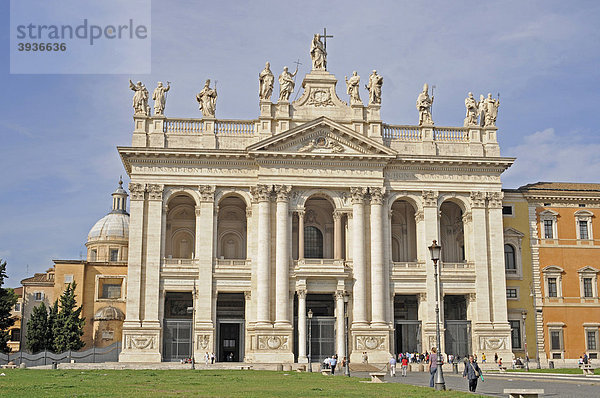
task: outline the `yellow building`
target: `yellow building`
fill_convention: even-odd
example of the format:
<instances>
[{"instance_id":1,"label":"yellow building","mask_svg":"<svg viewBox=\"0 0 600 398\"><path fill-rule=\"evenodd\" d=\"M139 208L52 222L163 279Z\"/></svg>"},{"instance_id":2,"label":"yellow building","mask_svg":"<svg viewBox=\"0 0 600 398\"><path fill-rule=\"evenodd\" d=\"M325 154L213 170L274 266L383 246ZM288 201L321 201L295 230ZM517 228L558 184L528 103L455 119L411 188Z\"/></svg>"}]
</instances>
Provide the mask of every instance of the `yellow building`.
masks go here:
<instances>
[{"instance_id":1,"label":"yellow building","mask_svg":"<svg viewBox=\"0 0 600 398\"><path fill-rule=\"evenodd\" d=\"M9 333L9 340L7 344L11 352L19 351L20 347L21 337L21 322L22 316L23 294L23 286L18 288L14 289L14 291L18 298L16 303L14 307L11 312L11 316L15 318L15 322L13 326L8 329Z\"/></svg>"},{"instance_id":2,"label":"yellow building","mask_svg":"<svg viewBox=\"0 0 600 398\"><path fill-rule=\"evenodd\" d=\"M600 271L600 240L594 236L594 230L598 236L600 229L600 184L538 182L519 188L528 202L529 212L529 222L532 238L532 261L536 302L538 312L538 342L543 360L553 361L554 367L575 366L580 356L586 353L591 359L597 359L600 354L599 332L600 328L600 308L598 278Z\"/></svg>"},{"instance_id":3,"label":"yellow building","mask_svg":"<svg viewBox=\"0 0 600 398\"><path fill-rule=\"evenodd\" d=\"M529 216L528 204L522 193L517 190L505 189L503 203L504 250L505 256L506 288L508 319L511 326L511 345L515 357L525 359L527 354L531 361L536 360L536 336L535 313L533 294L532 263L530 239Z\"/></svg>"}]
</instances>

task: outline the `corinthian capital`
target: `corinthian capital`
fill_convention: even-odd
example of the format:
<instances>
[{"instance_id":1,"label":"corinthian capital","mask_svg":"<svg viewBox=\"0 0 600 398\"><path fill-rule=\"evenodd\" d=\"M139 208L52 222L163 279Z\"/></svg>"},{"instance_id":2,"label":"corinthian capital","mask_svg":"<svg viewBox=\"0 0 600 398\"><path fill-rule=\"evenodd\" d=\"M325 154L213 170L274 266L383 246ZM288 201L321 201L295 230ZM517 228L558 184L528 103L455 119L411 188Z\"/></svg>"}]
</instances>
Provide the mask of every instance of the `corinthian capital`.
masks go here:
<instances>
[{"instance_id":1,"label":"corinthian capital","mask_svg":"<svg viewBox=\"0 0 600 398\"><path fill-rule=\"evenodd\" d=\"M129 188L131 199L132 200L143 200L144 198L145 188L144 184L138 183L134 183L130 182L129 184Z\"/></svg>"},{"instance_id":2,"label":"corinthian capital","mask_svg":"<svg viewBox=\"0 0 600 398\"><path fill-rule=\"evenodd\" d=\"M371 204L373 204L382 205L385 193L385 188L375 187L371 187L373 188L369 188L369 190L371 197Z\"/></svg>"},{"instance_id":3,"label":"corinthian capital","mask_svg":"<svg viewBox=\"0 0 600 398\"><path fill-rule=\"evenodd\" d=\"M502 192L488 192L487 194L488 202L488 206L491 208L502 208L502 204L503 194Z\"/></svg>"},{"instance_id":4,"label":"corinthian capital","mask_svg":"<svg viewBox=\"0 0 600 398\"><path fill-rule=\"evenodd\" d=\"M350 190L352 198L352 203L355 204L361 204L364 202L364 198L367 192L367 188L363 187L351 187Z\"/></svg>"},{"instance_id":5,"label":"corinthian capital","mask_svg":"<svg viewBox=\"0 0 600 398\"><path fill-rule=\"evenodd\" d=\"M274 188L275 191L277 196L277 201L280 202L286 202L288 201L290 196L291 188L289 185L275 185Z\"/></svg>"},{"instance_id":6,"label":"corinthian capital","mask_svg":"<svg viewBox=\"0 0 600 398\"><path fill-rule=\"evenodd\" d=\"M162 200L163 190L163 185L159 184L146 184L146 189L149 195L149 200Z\"/></svg>"},{"instance_id":7,"label":"corinthian capital","mask_svg":"<svg viewBox=\"0 0 600 398\"><path fill-rule=\"evenodd\" d=\"M428 207L437 207L438 193L434 191L422 191L422 194L423 206Z\"/></svg>"},{"instance_id":8,"label":"corinthian capital","mask_svg":"<svg viewBox=\"0 0 600 398\"><path fill-rule=\"evenodd\" d=\"M484 208L485 206L486 194L487 193L479 191L475 191L470 193L471 204L473 208Z\"/></svg>"},{"instance_id":9,"label":"corinthian capital","mask_svg":"<svg viewBox=\"0 0 600 398\"><path fill-rule=\"evenodd\" d=\"M255 201L262 202L266 201L270 201L270 197L271 195L272 189L270 185L258 184L260 185L254 186L256 187L251 187L251 193Z\"/></svg>"},{"instance_id":10,"label":"corinthian capital","mask_svg":"<svg viewBox=\"0 0 600 398\"><path fill-rule=\"evenodd\" d=\"M214 200L215 187L211 185L200 185L198 188L202 203L203 202L213 202Z\"/></svg>"}]
</instances>

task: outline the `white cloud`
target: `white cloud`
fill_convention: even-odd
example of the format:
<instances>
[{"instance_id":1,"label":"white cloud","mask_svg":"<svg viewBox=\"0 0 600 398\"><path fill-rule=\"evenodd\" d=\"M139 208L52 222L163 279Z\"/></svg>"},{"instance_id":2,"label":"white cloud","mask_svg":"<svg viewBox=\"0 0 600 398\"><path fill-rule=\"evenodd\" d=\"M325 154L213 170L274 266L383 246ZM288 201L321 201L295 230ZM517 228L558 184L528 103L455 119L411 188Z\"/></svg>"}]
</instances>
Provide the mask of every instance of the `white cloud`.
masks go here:
<instances>
[{"instance_id":1,"label":"white cloud","mask_svg":"<svg viewBox=\"0 0 600 398\"><path fill-rule=\"evenodd\" d=\"M507 156L513 156L517 158L515 163L503 176L504 187L514 188L529 183L540 181L571 182L598 182L600 174L600 142L591 140L576 132L562 135L557 134L553 128L549 128L524 137L521 144L505 149L502 153Z\"/></svg>"}]
</instances>

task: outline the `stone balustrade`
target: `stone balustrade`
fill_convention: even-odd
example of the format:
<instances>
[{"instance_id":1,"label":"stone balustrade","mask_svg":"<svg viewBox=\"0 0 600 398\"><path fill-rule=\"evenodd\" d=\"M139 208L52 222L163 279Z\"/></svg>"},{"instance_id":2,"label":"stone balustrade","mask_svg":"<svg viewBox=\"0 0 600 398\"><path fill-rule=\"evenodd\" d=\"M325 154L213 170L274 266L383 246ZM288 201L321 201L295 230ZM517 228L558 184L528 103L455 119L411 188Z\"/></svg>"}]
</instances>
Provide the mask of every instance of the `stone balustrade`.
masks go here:
<instances>
[{"instance_id":1,"label":"stone balustrade","mask_svg":"<svg viewBox=\"0 0 600 398\"><path fill-rule=\"evenodd\" d=\"M200 119L166 119L164 126L164 133L203 133L203 121Z\"/></svg>"},{"instance_id":2,"label":"stone balustrade","mask_svg":"<svg viewBox=\"0 0 600 398\"><path fill-rule=\"evenodd\" d=\"M457 127L435 127L434 130L434 140L439 141L464 142L469 140L469 128Z\"/></svg>"},{"instance_id":3,"label":"stone balustrade","mask_svg":"<svg viewBox=\"0 0 600 398\"><path fill-rule=\"evenodd\" d=\"M215 124L215 133L218 135L233 135L250 136L254 135L255 131L255 125L257 121L253 120L217 120Z\"/></svg>"},{"instance_id":4,"label":"stone balustrade","mask_svg":"<svg viewBox=\"0 0 600 398\"><path fill-rule=\"evenodd\" d=\"M408 141L421 141L421 131L418 126L396 125L383 124L382 129L382 135L384 139Z\"/></svg>"},{"instance_id":5,"label":"stone balustrade","mask_svg":"<svg viewBox=\"0 0 600 398\"><path fill-rule=\"evenodd\" d=\"M215 260L215 266L220 267L245 267L250 265L250 260L248 259L224 259L218 258L216 259Z\"/></svg>"},{"instance_id":6,"label":"stone balustrade","mask_svg":"<svg viewBox=\"0 0 600 398\"><path fill-rule=\"evenodd\" d=\"M441 264L443 269L466 269L473 268L474 264L470 262L442 262Z\"/></svg>"}]
</instances>

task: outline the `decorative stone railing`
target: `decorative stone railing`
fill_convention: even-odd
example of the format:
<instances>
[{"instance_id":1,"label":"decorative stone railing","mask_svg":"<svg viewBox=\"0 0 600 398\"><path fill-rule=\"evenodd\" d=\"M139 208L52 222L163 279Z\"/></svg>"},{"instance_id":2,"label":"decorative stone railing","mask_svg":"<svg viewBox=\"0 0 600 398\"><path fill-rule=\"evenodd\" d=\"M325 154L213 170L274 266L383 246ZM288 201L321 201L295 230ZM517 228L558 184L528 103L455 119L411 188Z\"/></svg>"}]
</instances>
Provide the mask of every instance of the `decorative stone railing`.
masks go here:
<instances>
[{"instance_id":1,"label":"decorative stone railing","mask_svg":"<svg viewBox=\"0 0 600 398\"><path fill-rule=\"evenodd\" d=\"M194 265L194 259L173 258L167 258L163 259L163 264L166 266L190 266Z\"/></svg>"},{"instance_id":2,"label":"decorative stone railing","mask_svg":"<svg viewBox=\"0 0 600 398\"><path fill-rule=\"evenodd\" d=\"M255 134L255 120L215 120L214 124L215 134L220 135L251 136ZM164 133L170 133L191 134L204 132L206 129L204 120L200 119L166 119L164 123Z\"/></svg>"},{"instance_id":3,"label":"decorative stone railing","mask_svg":"<svg viewBox=\"0 0 600 398\"><path fill-rule=\"evenodd\" d=\"M164 126L164 132L169 133L201 133L203 130L203 121L200 119L166 119Z\"/></svg>"},{"instance_id":4,"label":"decorative stone railing","mask_svg":"<svg viewBox=\"0 0 600 398\"><path fill-rule=\"evenodd\" d=\"M215 123L215 130L216 134L221 135L246 135L250 136L254 135L255 131L256 120L217 120Z\"/></svg>"},{"instance_id":5,"label":"decorative stone railing","mask_svg":"<svg viewBox=\"0 0 600 398\"><path fill-rule=\"evenodd\" d=\"M215 265L218 267L242 267L249 266L250 264L250 260L248 259L223 259L217 258L219 259L215 259Z\"/></svg>"},{"instance_id":6,"label":"decorative stone railing","mask_svg":"<svg viewBox=\"0 0 600 398\"><path fill-rule=\"evenodd\" d=\"M439 141L461 142L468 141L468 128L454 127L435 127L434 130L434 140Z\"/></svg>"},{"instance_id":7,"label":"decorative stone railing","mask_svg":"<svg viewBox=\"0 0 600 398\"><path fill-rule=\"evenodd\" d=\"M422 262L392 262L392 266L395 268L411 268L409 269L417 268L421 268L425 266L426 265Z\"/></svg>"},{"instance_id":8,"label":"decorative stone railing","mask_svg":"<svg viewBox=\"0 0 600 398\"><path fill-rule=\"evenodd\" d=\"M384 139L390 139L406 141L421 141L421 131L418 126L396 125L383 124L382 133Z\"/></svg>"},{"instance_id":9,"label":"decorative stone railing","mask_svg":"<svg viewBox=\"0 0 600 398\"><path fill-rule=\"evenodd\" d=\"M442 268L445 269L468 269L473 268L474 263L468 262L442 262Z\"/></svg>"}]
</instances>

